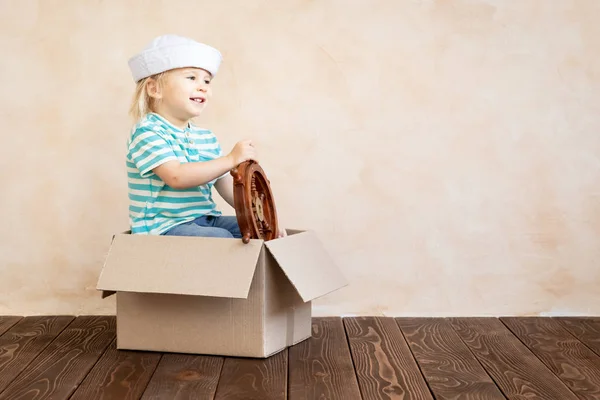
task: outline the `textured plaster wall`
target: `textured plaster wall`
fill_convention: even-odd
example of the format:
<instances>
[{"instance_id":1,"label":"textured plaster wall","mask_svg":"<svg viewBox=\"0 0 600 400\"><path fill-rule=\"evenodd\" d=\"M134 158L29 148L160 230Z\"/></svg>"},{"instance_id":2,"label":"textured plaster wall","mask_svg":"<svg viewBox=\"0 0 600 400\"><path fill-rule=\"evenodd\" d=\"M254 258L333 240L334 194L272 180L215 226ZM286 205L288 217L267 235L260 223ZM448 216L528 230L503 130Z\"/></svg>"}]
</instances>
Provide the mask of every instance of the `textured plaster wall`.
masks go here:
<instances>
[{"instance_id":1,"label":"textured plaster wall","mask_svg":"<svg viewBox=\"0 0 600 400\"><path fill-rule=\"evenodd\" d=\"M600 4L597 0L515 1L487 0L419 0L137 1L0 0L0 100L2 181L0 239L0 314L111 313L114 299L101 300L95 285L112 233L127 229L127 197L123 155L130 122L126 114L133 85L125 62L154 36L168 32L189 35L220 48L225 60L214 87L215 96L199 123L214 130L228 151L239 138L255 139L274 190L281 218L287 227L315 229L349 279L350 286L315 302L314 315L395 315L600 314L600 23Z\"/></svg>"}]
</instances>

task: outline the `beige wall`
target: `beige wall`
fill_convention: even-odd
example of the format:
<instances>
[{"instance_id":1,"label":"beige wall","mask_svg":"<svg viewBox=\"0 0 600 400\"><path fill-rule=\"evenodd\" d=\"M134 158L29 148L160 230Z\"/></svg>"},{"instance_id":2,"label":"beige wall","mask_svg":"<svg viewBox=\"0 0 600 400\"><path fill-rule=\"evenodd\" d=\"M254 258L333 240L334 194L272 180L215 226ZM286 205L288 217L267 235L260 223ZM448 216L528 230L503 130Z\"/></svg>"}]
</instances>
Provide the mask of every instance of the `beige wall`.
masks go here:
<instances>
[{"instance_id":1,"label":"beige wall","mask_svg":"<svg viewBox=\"0 0 600 400\"><path fill-rule=\"evenodd\" d=\"M220 48L226 58L215 84L215 99L199 122L215 131L227 150L240 138L255 138L285 226L315 229L351 282L349 287L315 302L314 315L417 315L600 314L600 23L600 3L596 0L461 0L181 1L1 1L0 6L0 116L3 129L0 247L0 314L113 313L113 299L101 300L94 288L112 233L127 229L127 198L123 155L129 122L126 111L133 86L126 59L157 35L169 32L192 36Z\"/></svg>"}]
</instances>

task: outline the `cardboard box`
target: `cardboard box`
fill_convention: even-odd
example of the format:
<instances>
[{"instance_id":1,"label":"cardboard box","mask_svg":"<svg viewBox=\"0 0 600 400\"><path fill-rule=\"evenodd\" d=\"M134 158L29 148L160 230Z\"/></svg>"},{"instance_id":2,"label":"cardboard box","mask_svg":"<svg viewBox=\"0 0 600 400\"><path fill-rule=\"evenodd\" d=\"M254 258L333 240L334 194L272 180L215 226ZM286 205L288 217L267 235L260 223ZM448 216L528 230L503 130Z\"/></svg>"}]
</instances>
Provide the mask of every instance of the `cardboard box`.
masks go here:
<instances>
[{"instance_id":1,"label":"cardboard box","mask_svg":"<svg viewBox=\"0 0 600 400\"><path fill-rule=\"evenodd\" d=\"M263 358L272 355L311 336L311 301L348 284L314 233L310 231L288 230L288 237L267 241L253 239L246 245L239 239L136 235L126 232L114 236L97 285L105 297L116 293L117 349L141 350Z\"/></svg>"}]
</instances>

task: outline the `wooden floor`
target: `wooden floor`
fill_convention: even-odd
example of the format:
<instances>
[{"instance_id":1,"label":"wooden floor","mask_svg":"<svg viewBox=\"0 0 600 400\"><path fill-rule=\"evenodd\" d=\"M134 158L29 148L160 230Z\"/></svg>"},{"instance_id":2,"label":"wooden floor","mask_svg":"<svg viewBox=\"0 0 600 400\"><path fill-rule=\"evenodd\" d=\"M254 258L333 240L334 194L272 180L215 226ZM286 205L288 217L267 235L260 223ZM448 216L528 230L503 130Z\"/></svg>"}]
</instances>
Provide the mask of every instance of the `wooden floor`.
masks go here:
<instances>
[{"instance_id":1,"label":"wooden floor","mask_svg":"<svg viewBox=\"0 0 600 400\"><path fill-rule=\"evenodd\" d=\"M115 347L115 317L82 316L20 317L0 317L0 400L49 399L162 399L302 399L536 399L551 400L600 399L600 318L459 318L437 319L407 318L314 318L312 338L266 360L127 351L117 351Z\"/></svg>"}]
</instances>

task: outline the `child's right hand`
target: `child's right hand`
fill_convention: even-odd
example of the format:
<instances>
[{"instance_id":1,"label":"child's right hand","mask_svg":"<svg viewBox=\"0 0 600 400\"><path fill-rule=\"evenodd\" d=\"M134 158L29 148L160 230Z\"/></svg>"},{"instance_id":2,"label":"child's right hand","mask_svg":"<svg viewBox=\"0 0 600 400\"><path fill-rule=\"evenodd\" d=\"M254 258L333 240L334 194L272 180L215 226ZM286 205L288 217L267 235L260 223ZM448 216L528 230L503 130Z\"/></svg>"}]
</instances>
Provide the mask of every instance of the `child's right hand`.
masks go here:
<instances>
[{"instance_id":1,"label":"child's right hand","mask_svg":"<svg viewBox=\"0 0 600 400\"><path fill-rule=\"evenodd\" d=\"M236 167L243 162L248 160L252 160L257 161L255 148L254 148L251 140L244 140L235 144L234 148L232 150L228 155L232 161L235 167Z\"/></svg>"}]
</instances>

